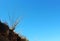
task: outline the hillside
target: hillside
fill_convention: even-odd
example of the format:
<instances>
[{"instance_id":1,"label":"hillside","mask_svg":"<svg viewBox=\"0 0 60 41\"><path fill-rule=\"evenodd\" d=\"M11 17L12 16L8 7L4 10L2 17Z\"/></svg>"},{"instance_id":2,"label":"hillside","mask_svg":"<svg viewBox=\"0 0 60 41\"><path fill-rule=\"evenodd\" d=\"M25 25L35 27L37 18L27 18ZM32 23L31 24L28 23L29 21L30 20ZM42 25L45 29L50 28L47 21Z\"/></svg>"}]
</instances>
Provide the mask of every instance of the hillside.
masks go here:
<instances>
[{"instance_id":1,"label":"hillside","mask_svg":"<svg viewBox=\"0 0 60 41\"><path fill-rule=\"evenodd\" d=\"M20 36L16 33L12 30L14 29L10 29L8 25L0 21L0 41L28 41L25 37L21 36Z\"/></svg>"}]
</instances>

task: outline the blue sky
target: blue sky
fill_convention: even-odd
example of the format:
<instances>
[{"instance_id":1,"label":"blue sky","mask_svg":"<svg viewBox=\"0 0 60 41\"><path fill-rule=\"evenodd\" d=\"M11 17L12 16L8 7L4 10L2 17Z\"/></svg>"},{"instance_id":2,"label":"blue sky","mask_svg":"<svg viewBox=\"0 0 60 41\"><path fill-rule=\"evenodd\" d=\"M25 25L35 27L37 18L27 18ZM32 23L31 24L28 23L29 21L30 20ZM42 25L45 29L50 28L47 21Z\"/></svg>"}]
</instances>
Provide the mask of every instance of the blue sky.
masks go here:
<instances>
[{"instance_id":1,"label":"blue sky","mask_svg":"<svg viewBox=\"0 0 60 41\"><path fill-rule=\"evenodd\" d=\"M22 16L23 17L18 25L17 25L15 30L16 32L25 36L30 40L28 41L60 41L60 1L58 0L0 0L0 20L2 20L4 22L8 22L9 25L12 25L13 23L17 18L17 17ZM9 15L11 17L9 21Z\"/></svg>"}]
</instances>

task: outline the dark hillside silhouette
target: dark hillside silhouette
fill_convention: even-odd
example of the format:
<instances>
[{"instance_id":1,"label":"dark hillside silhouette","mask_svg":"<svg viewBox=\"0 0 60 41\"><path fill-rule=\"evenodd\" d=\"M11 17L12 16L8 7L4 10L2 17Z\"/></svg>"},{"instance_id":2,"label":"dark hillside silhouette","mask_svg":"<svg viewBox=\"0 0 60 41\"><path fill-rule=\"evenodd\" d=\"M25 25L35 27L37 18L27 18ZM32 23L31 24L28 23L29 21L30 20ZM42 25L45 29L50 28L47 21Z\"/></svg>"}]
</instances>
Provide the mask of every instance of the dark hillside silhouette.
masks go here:
<instances>
[{"instance_id":1,"label":"dark hillside silhouette","mask_svg":"<svg viewBox=\"0 0 60 41\"><path fill-rule=\"evenodd\" d=\"M10 29L8 25L4 23L3 24L0 20L0 41L29 41L25 38L22 38L22 36L20 36L16 33L15 33L13 29Z\"/></svg>"}]
</instances>

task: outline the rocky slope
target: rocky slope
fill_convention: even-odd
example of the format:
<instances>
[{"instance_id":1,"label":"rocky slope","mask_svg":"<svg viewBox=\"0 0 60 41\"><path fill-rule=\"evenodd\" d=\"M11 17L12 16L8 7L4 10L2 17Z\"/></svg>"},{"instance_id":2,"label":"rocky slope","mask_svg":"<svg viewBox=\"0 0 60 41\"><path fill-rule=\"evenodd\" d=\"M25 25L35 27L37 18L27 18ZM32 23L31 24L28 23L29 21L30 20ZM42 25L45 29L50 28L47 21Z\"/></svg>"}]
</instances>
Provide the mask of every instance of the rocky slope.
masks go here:
<instances>
[{"instance_id":1,"label":"rocky slope","mask_svg":"<svg viewBox=\"0 0 60 41\"><path fill-rule=\"evenodd\" d=\"M4 23L3 24L0 20L0 41L29 41L27 39L22 37L23 36L20 36L16 33L12 30L14 29L10 29L8 25Z\"/></svg>"}]
</instances>

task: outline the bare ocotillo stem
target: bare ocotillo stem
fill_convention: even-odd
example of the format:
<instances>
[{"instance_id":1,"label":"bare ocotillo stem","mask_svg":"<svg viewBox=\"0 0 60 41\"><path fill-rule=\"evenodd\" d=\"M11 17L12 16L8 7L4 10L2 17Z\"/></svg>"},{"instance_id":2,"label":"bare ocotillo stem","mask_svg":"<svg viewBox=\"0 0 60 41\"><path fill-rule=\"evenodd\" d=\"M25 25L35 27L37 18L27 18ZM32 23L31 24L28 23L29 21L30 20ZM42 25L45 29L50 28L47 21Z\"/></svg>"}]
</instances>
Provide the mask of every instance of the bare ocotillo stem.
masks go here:
<instances>
[{"instance_id":1,"label":"bare ocotillo stem","mask_svg":"<svg viewBox=\"0 0 60 41\"><path fill-rule=\"evenodd\" d=\"M19 17L12 26L12 30L15 30L16 25L17 25L20 21Z\"/></svg>"}]
</instances>

